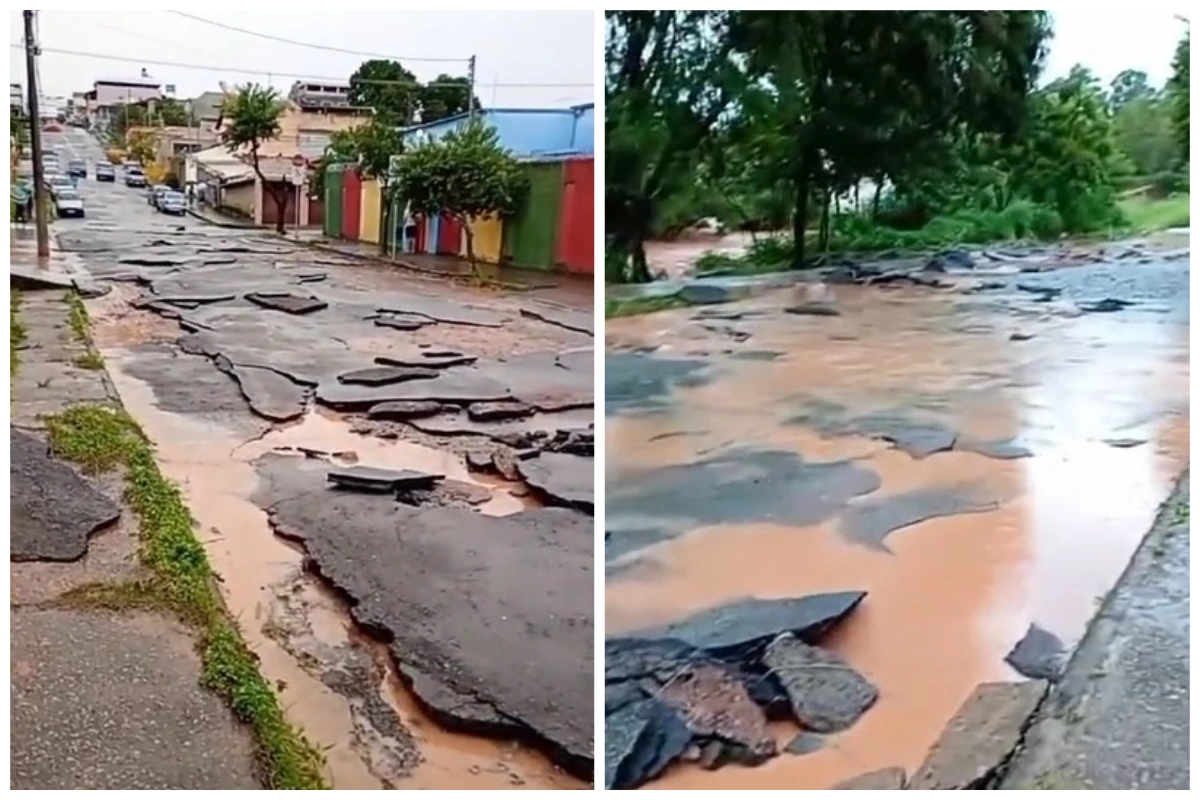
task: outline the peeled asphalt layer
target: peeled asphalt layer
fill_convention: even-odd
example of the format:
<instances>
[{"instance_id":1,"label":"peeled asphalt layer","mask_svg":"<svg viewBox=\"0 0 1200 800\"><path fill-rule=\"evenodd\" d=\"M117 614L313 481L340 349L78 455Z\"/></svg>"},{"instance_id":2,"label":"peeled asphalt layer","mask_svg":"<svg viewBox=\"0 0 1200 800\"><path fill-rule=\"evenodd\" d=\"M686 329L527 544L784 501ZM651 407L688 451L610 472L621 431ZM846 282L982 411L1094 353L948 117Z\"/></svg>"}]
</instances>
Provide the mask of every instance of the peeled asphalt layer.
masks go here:
<instances>
[{"instance_id":1,"label":"peeled asphalt layer","mask_svg":"<svg viewBox=\"0 0 1200 800\"><path fill-rule=\"evenodd\" d=\"M479 499L465 501L450 487L398 497L329 489L321 476L318 492L336 494L340 513L321 522L319 547L306 522L314 514L273 507L282 534L314 546L307 556L313 570L364 613L371 593L385 592L387 602L359 621L367 633L422 646L394 653L413 694L437 723L478 734L531 741L570 774L590 779L592 752L592 493L591 480L592 336L588 314L529 295L467 292L446 283L311 250L261 231L218 229L188 217L169 218L148 208L142 191L88 180L81 184L88 217L54 225L62 257L89 274L106 297L89 304L100 348L113 368L149 386L157 408L252 442L276 427L319 413L357 416L345 423L348 449L356 439L351 429L407 438L458 454L480 469L500 472L516 483L528 475L527 503L562 506L499 518L478 513ZM456 558L438 555L438 529L465 536L495 532L478 540L480 554L494 545L506 566L470 560L471 546ZM374 405L410 401L437 412L419 421L431 434L403 421L367 425L366 414ZM490 604L497 607L494 624L465 639L452 621ZM85 134L72 131L49 143L94 162L103 154ZM429 532L428 542L385 542L397 513ZM517 419L493 417L488 402L524 409ZM442 626L425 627L421 610L435 608ZM409 562L423 581L395 581ZM380 776L385 784L408 776Z\"/></svg>"}]
</instances>

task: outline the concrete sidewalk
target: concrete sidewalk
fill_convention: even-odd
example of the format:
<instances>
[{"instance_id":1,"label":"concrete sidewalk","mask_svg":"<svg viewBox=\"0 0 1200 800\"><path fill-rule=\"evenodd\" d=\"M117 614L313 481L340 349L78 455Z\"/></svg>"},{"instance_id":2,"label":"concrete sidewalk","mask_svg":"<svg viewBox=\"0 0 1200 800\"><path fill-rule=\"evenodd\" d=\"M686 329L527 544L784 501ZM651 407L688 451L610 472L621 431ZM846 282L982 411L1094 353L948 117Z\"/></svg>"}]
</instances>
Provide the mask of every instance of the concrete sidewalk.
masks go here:
<instances>
[{"instance_id":1,"label":"concrete sidewalk","mask_svg":"<svg viewBox=\"0 0 1200 800\"><path fill-rule=\"evenodd\" d=\"M999 788L1009 789L1189 789L1189 609L1190 477L1185 474L1113 592L1109 595L1059 684L1043 705Z\"/></svg>"},{"instance_id":2,"label":"concrete sidewalk","mask_svg":"<svg viewBox=\"0 0 1200 800\"><path fill-rule=\"evenodd\" d=\"M258 225L250 221L241 219L220 213L208 206L196 205L186 209L188 215L214 226L233 229L252 230L261 230L267 227Z\"/></svg>"},{"instance_id":3,"label":"concrete sidewalk","mask_svg":"<svg viewBox=\"0 0 1200 800\"><path fill-rule=\"evenodd\" d=\"M59 600L65 592L94 584L118 584L146 577L140 558L136 516L123 500L123 480L115 475L79 483L57 461L11 447L12 555L23 560L10 563L11 789L260 789L250 729L238 723L222 700L200 686L202 667L193 634L174 619L158 613L63 607ZM74 335L63 290L24 291L18 316L25 329L27 346L19 352L20 367L11 381L12 428L44 443L44 418L79 403L119 404L103 369L92 369L82 357L88 350ZM80 524L76 515L48 513L45 508L79 509L85 495L121 511L118 521L89 535L82 558L65 562L60 541ZM37 480L50 473L58 480Z\"/></svg>"}]
</instances>

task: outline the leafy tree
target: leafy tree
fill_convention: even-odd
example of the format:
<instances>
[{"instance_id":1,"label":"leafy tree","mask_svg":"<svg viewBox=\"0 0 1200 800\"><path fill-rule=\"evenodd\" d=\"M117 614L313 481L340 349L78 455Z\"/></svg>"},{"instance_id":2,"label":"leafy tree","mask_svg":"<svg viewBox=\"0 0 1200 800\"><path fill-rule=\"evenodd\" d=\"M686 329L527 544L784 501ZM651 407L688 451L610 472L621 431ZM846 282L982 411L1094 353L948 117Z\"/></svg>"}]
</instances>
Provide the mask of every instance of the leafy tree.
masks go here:
<instances>
[{"instance_id":1,"label":"leafy tree","mask_svg":"<svg viewBox=\"0 0 1200 800\"><path fill-rule=\"evenodd\" d=\"M1048 31L1048 17L1042 12L871 12L811 11L803 12L735 12L729 35L745 69L747 102L737 124L747 126L758 141L769 172L789 182L793 196L793 265L802 267L812 198L817 196L825 219L830 198L849 189L863 178L900 173L906 168L901 159L941 143L960 125L1011 136L1021 128L1025 109L1024 98L1035 81Z\"/></svg>"},{"instance_id":2,"label":"leafy tree","mask_svg":"<svg viewBox=\"0 0 1200 800\"><path fill-rule=\"evenodd\" d=\"M403 126L411 125L420 106L422 87L413 74L396 61L374 59L363 62L350 78L350 100L353 104L372 108L376 115Z\"/></svg>"},{"instance_id":3,"label":"leafy tree","mask_svg":"<svg viewBox=\"0 0 1200 800\"><path fill-rule=\"evenodd\" d=\"M139 131L130 135L127 144L127 151L128 157L143 165L150 163L155 160L155 144L153 136L149 133L144 131Z\"/></svg>"},{"instance_id":4,"label":"leafy tree","mask_svg":"<svg viewBox=\"0 0 1200 800\"><path fill-rule=\"evenodd\" d=\"M256 84L248 84L227 100L224 107L224 117L226 125L221 135L223 143L231 154L248 154L252 168L266 190L275 202L277 210L276 231L281 234L285 233L284 218L291 192L267 181L260 166L259 151L265 142L278 138L280 131L280 119L286 108L286 103L274 89Z\"/></svg>"},{"instance_id":5,"label":"leafy tree","mask_svg":"<svg viewBox=\"0 0 1200 800\"><path fill-rule=\"evenodd\" d=\"M1168 84L1169 101L1171 105L1173 125L1177 144L1185 162L1190 160L1190 38L1190 27L1178 45L1172 66L1173 73Z\"/></svg>"},{"instance_id":6,"label":"leafy tree","mask_svg":"<svg viewBox=\"0 0 1200 800\"><path fill-rule=\"evenodd\" d=\"M437 78L420 89L421 122L426 123L431 122L468 111L468 103L471 95L469 80L465 77L454 77L440 73ZM475 98L475 107L480 108L478 98Z\"/></svg>"},{"instance_id":7,"label":"leafy tree","mask_svg":"<svg viewBox=\"0 0 1200 800\"><path fill-rule=\"evenodd\" d=\"M701 147L728 108L731 96L726 81L733 73L726 36L727 12L691 11L610 11L606 13L606 141L605 190L607 265L618 273L610 276L619 281L644 282L650 279L644 248L665 200L686 190L692 178Z\"/></svg>"},{"instance_id":8,"label":"leafy tree","mask_svg":"<svg viewBox=\"0 0 1200 800\"><path fill-rule=\"evenodd\" d=\"M374 118L366 124L331 134L330 141L322 157L320 166L314 171L311 190L315 195L323 196L326 169L335 164L358 164L364 178L380 180L386 197L390 195L390 164L393 157L403 153L403 140L398 128L384 120ZM384 202L382 225L386 231L390 220L391 202ZM388 237L381 237L380 242L381 249L386 250Z\"/></svg>"},{"instance_id":9,"label":"leafy tree","mask_svg":"<svg viewBox=\"0 0 1200 800\"><path fill-rule=\"evenodd\" d=\"M186 108L183 103L173 98L163 98L157 106L154 116L162 125L185 127L191 125L193 121L191 115Z\"/></svg>"},{"instance_id":10,"label":"leafy tree","mask_svg":"<svg viewBox=\"0 0 1200 800\"><path fill-rule=\"evenodd\" d=\"M1150 85L1148 77L1145 72L1138 70L1124 70L1117 75L1110 84L1109 99L1109 106L1114 114L1118 113L1128 104L1135 101L1151 99L1157 94L1154 88Z\"/></svg>"},{"instance_id":11,"label":"leafy tree","mask_svg":"<svg viewBox=\"0 0 1200 800\"><path fill-rule=\"evenodd\" d=\"M1174 169L1179 153L1169 102L1157 92L1128 101L1121 105L1112 117L1116 147L1127 160L1129 170L1139 176L1151 176Z\"/></svg>"},{"instance_id":12,"label":"leafy tree","mask_svg":"<svg viewBox=\"0 0 1200 800\"><path fill-rule=\"evenodd\" d=\"M500 146L494 128L474 122L437 140L425 142L409 149L398 160L391 184L398 196L406 200L412 212L430 216L444 213L462 224L466 238L467 257L473 277L479 277L470 224L471 219L510 214L516 211L527 187L526 179L511 153Z\"/></svg>"},{"instance_id":13,"label":"leafy tree","mask_svg":"<svg viewBox=\"0 0 1200 800\"><path fill-rule=\"evenodd\" d=\"M111 143L118 146L123 146L126 142L126 133L130 128L147 126L149 122L148 110L146 104L136 104L130 103L120 107L113 116L109 129Z\"/></svg>"}]
</instances>

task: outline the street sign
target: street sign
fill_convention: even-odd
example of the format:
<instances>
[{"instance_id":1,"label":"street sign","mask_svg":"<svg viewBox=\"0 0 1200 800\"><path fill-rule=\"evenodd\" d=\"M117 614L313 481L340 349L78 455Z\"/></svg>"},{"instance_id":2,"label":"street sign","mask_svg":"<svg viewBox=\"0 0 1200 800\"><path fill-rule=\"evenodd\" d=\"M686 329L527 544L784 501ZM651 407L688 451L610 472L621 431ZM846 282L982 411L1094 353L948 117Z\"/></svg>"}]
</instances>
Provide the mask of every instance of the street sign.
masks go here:
<instances>
[{"instance_id":1,"label":"street sign","mask_svg":"<svg viewBox=\"0 0 1200 800\"><path fill-rule=\"evenodd\" d=\"M306 166L307 161L303 154L295 154L292 159L292 163L293 167L302 167Z\"/></svg>"},{"instance_id":2,"label":"street sign","mask_svg":"<svg viewBox=\"0 0 1200 800\"><path fill-rule=\"evenodd\" d=\"M294 166L290 169L288 178L290 183L298 187L303 185L306 180L306 169L303 167L298 167Z\"/></svg>"}]
</instances>

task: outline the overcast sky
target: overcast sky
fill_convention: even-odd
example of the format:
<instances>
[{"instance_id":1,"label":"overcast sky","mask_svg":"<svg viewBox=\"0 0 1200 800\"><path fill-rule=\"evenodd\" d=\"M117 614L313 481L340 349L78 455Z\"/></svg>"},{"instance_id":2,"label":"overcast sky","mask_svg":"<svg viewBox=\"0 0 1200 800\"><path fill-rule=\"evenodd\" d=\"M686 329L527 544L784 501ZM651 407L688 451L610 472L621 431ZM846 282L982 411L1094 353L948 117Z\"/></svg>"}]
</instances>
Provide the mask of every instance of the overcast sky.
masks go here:
<instances>
[{"instance_id":1,"label":"overcast sky","mask_svg":"<svg viewBox=\"0 0 1200 800\"><path fill-rule=\"evenodd\" d=\"M592 12L391 12L357 11L319 15L256 11L224 12L204 9L194 15L219 23L301 42L397 57L422 80L442 72L466 74L466 62L419 62L414 57L438 58L478 56L478 97L489 106L560 106L593 100L594 25ZM118 61L45 52L40 67L46 95L63 95L89 88L96 78L137 75L143 66L165 84L172 84L181 98L218 88L218 82L268 81L285 92L297 77L346 79L365 57L275 42L226 30L167 11L41 11L41 38L43 47L119 56L134 61ZM1048 57L1046 80L1062 76L1077 62L1089 67L1106 83L1127 67L1145 71L1156 86L1170 75L1170 63L1183 26L1172 11L1133 5L1123 10L1085 9L1053 12L1056 33ZM12 80L23 82L24 65L20 49L10 48ZM21 41L21 13L10 12L10 43ZM587 84L579 87L504 87L508 84ZM169 66L163 62L223 68L219 70Z\"/></svg>"},{"instance_id":2,"label":"overcast sky","mask_svg":"<svg viewBox=\"0 0 1200 800\"><path fill-rule=\"evenodd\" d=\"M591 11L515 12L416 12L338 11L335 6L318 13L269 11L219 11L201 7L193 16L245 30L310 44L393 57L424 81L441 73L467 75L466 57L477 56L477 95L486 107L561 107L594 100L594 15ZM268 82L284 92L300 77L346 80L367 56L335 52L261 39L163 11L40 11L40 42L45 51L39 66L44 96L61 96L89 89L95 79L137 76L143 67L157 80L174 86L178 97L190 97L226 83ZM10 46L10 73L14 82L26 83L23 52ZM21 42L23 21L20 11L10 11L10 44ZM60 54L57 49L120 57L129 61ZM416 61L417 57L462 59L446 63ZM574 86L533 86L507 87L503 84L579 84Z\"/></svg>"}]
</instances>

